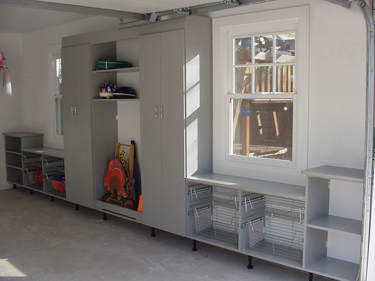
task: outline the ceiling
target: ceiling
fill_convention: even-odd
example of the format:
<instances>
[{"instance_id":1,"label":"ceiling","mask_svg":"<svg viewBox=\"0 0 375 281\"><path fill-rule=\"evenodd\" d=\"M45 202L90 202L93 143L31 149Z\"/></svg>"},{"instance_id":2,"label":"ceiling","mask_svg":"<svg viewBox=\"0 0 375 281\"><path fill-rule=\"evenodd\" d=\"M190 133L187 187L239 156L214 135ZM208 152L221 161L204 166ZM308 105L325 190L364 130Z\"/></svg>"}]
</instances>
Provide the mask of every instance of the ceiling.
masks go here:
<instances>
[{"instance_id":1,"label":"ceiling","mask_svg":"<svg viewBox=\"0 0 375 281\"><path fill-rule=\"evenodd\" d=\"M188 7L210 3L219 2L214 0L64 0L66 1L58 0L39 1L31 0L0 0L0 32L15 33L23 33L28 32L79 20L96 15L120 17L116 15L111 15L107 12L115 11L132 12L124 15L129 17L136 16L142 16L136 14L146 14L160 11L164 11ZM89 11L88 15L86 9L79 9L83 7L87 7L96 8Z\"/></svg>"}]
</instances>

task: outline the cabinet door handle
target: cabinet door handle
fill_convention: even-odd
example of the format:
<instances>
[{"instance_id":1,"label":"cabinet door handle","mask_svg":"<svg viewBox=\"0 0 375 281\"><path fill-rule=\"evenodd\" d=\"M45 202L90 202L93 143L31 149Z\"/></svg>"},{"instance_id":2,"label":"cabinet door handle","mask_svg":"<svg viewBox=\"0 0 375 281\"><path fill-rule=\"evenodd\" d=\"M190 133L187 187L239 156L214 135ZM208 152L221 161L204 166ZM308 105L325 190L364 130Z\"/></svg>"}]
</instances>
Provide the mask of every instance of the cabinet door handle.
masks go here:
<instances>
[{"instance_id":1,"label":"cabinet door handle","mask_svg":"<svg viewBox=\"0 0 375 281\"><path fill-rule=\"evenodd\" d=\"M160 117L162 118L165 116L163 114L164 106L161 106L160 111Z\"/></svg>"},{"instance_id":2,"label":"cabinet door handle","mask_svg":"<svg viewBox=\"0 0 375 281\"><path fill-rule=\"evenodd\" d=\"M77 114L77 105L74 105L74 114Z\"/></svg>"},{"instance_id":3,"label":"cabinet door handle","mask_svg":"<svg viewBox=\"0 0 375 281\"><path fill-rule=\"evenodd\" d=\"M72 105L71 106L71 114L74 114L74 107L76 106Z\"/></svg>"},{"instance_id":4,"label":"cabinet door handle","mask_svg":"<svg viewBox=\"0 0 375 281\"><path fill-rule=\"evenodd\" d=\"M155 106L154 113L155 111L155 118L158 118L158 106Z\"/></svg>"}]
</instances>

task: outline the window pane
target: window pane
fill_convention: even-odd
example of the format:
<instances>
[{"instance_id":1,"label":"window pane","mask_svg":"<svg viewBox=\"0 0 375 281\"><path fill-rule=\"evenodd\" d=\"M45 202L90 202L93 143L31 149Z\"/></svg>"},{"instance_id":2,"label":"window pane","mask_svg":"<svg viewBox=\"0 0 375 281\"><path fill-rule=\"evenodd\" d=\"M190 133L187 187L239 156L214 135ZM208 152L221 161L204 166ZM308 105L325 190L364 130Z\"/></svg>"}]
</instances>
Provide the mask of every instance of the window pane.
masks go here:
<instances>
[{"instance_id":1,"label":"window pane","mask_svg":"<svg viewBox=\"0 0 375 281\"><path fill-rule=\"evenodd\" d=\"M234 76L235 90L234 88L235 93L252 93L251 88L252 72L253 68L251 67L238 67L240 68L235 68L234 72Z\"/></svg>"},{"instance_id":2,"label":"window pane","mask_svg":"<svg viewBox=\"0 0 375 281\"><path fill-rule=\"evenodd\" d=\"M276 91L274 92L284 92L294 93L295 91L295 66L293 65L286 65L282 66L277 66L276 69Z\"/></svg>"},{"instance_id":3,"label":"window pane","mask_svg":"<svg viewBox=\"0 0 375 281\"><path fill-rule=\"evenodd\" d=\"M62 82L61 65L61 59L56 59L55 63L56 71L56 95L61 95L60 87Z\"/></svg>"},{"instance_id":4,"label":"window pane","mask_svg":"<svg viewBox=\"0 0 375 281\"><path fill-rule=\"evenodd\" d=\"M252 39L253 38L250 37L246 38L242 38L234 39L234 63L235 65L246 64L250 64L252 63L251 58L251 45Z\"/></svg>"},{"instance_id":5,"label":"window pane","mask_svg":"<svg viewBox=\"0 0 375 281\"><path fill-rule=\"evenodd\" d=\"M279 34L277 35L276 46L277 51L276 54L276 62L279 63L295 63L295 33L292 33L288 34Z\"/></svg>"},{"instance_id":6,"label":"window pane","mask_svg":"<svg viewBox=\"0 0 375 281\"><path fill-rule=\"evenodd\" d=\"M255 70L255 92L259 93L260 92L271 92L273 91L272 86L272 69L271 65L266 67L256 67Z\"/></svg>"},{"instance_id":7,"label":"window pane","mask_svg":"<svg viewBox=\"0 0 375 281\"><path fill-rule=\"evenodd\" d=\"M62 113L61 115L62 109L62 100L58 98L55 98L55 104L56 120L55 125L56 123L56 135L61 136L59 135L63 135L62 124Z\"/></svg>"},{"instance_id":8,"label":"window pane","mask_svg":"<svg viewBox=\"0 0 375 281\"><path fill-rule=\"evenodd\" d=\"M273 63L273 38L272 34L267 36L258 36L254 37L255 52L255 56L254 59L256 64L267 63Z\"/></svg>"},{"instance_id":9,"label":"window pane","mask_svg":"<svg viewBox=\"0 0 375 281\"><path fill-rule=\"evenodd\" d=\"M250 99L231 99L232 113L233 111L232 122L232 155L238 155L255 157L287 160L292 161L293 119L293 99L273 100L268 100L262 99L258 100Z\"/></svg>"}]
</instances>

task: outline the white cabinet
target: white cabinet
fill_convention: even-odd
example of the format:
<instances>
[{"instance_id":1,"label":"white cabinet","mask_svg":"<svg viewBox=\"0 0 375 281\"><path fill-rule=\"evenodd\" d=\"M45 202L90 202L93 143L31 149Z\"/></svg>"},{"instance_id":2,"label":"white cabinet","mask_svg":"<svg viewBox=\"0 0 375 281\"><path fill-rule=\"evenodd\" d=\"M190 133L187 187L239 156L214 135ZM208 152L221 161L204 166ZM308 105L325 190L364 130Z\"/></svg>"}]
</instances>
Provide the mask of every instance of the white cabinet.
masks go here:
<instances>
[{"instance_id":1,"label":"white cabinet","mask_svg":"<svg viewBox=\"0 0 375 281\"><path fill-rule=\"evenodd\" d=\"M207 172L211 169L212 123L212 78L211 25L211 19L192 16L142 27L140 39L140 84L141 138L141 163L143 210L143 223L150 226L180 235L185 236L187 223L186 214L186 198L184 178L188 175Z\"/></svg>"},{"instance_id":2,"label":"white cabinet","mask_svg":"<svg viewBox=\"0 0 375 281\"><path fill-rule=\"evenodd\" d=\"M184 215L185 210L184 179L184 93L184 29L154 34L140 36L140 54L141 120L142 176L143 220L145 224L177 234L184 235L186 230Z\"/></svg>"},{"instance_id":3,"label":"white cabinet","mask_svg":"<svg viewBox=\"0 0 375 281\"><path fill-rule=\"evenodd\" d=\"M359 169L354 169L330 166L322 166L303 171L308 176L307 185L306 222L306 238L304 256L304 266L308 271L336 279L352 281L356 280L359 273L360 265L360 256L362 232L363 183L364 171Z\"/></svg>"},{"instance_id":4,"label":"white cabinet","mask_svg":"<svg viewBox=\"0 0 375 281\"><path fill-rule=\"evenodd\" d=\"M66 189L66 199L79 205L94 208L92 156L91 110L90 73L91 75L90 63L90 44L86 44L62 48L62 89L63 101L62 105L63 119L64 143L65 159Z\"/></svg>"}]
</instances>

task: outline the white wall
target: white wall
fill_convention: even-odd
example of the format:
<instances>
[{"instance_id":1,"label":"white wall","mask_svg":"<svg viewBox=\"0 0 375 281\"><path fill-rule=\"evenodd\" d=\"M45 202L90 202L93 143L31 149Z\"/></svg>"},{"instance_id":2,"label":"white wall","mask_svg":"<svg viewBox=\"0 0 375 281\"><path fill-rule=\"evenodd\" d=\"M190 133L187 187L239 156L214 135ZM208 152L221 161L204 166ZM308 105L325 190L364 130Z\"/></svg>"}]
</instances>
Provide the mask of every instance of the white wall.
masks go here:
<instances>
[{"instance_id":1,"label":"white wall","mask_svg":"<svg viewBox=\"0 0 375 281\"><path fill-rule=\"evenodd\" d=\"M22 111L22 79L23 75L22 70L22 36L18 34L0 33L0 49L5 55L5 59L4 64L10 69L10 73L12 85L12 96L7 95L5 90L2 86L3 80L3 72L1 72L0 81L0 157L0 189L6 188L10 187L6 182L4 144L4 137L1 135L5 132L18 131L22 129L23 112Z\"/></svg>"},{"instance_id":2,"label":"white wall","mask_svg":"<svg viewBox=\"0 0 375 281\"><path fill-rule=\"evenodd\" d=\"M24 53L23 65L25 70L24 81L22 110L24 114L23 123L24 130L28 131L44 133L44 145L57 148L63 148L63 140L54 138L54 102L50 91L48 65L48 51L55 48L61 47L61 38L67 36L83 33L115 27L119 27L117 18L98 17L94 17L38 31L27 33L23 35L23 55Z\"/></svg>"},{"instance_id":3,"label":"white wall","mask_svg":"<svg viewBox=\"0 0 375 281\"><path fill-rule=\"evenodd\" d=\"M323 0L280 0L255 5L251 5L213 13L209 15L215 18L239 14L249 14L255 12L265 11L305 5L310 6L310 45L308 97L309 101L308 112L309 119L306 123L308 130L308 153L304 156L308 159L306 168L322 165L335 165L347 167L364 168L365 136L365 108L366 86L366 29L364 17L357 5L353 3L350 9L339 6ZM279 174L277 178L281 181L299 184L304 184L304 177L300 175ZM254 173L255 177L266 179L275 175L271 172L267 174L263 173ZM233 175L242 176L247 176L243 173ZM214 61L220 59L214 56Z\"/></svg>"}]
</instances>

